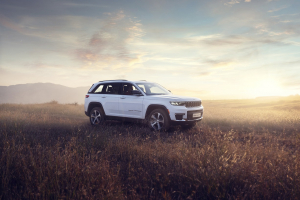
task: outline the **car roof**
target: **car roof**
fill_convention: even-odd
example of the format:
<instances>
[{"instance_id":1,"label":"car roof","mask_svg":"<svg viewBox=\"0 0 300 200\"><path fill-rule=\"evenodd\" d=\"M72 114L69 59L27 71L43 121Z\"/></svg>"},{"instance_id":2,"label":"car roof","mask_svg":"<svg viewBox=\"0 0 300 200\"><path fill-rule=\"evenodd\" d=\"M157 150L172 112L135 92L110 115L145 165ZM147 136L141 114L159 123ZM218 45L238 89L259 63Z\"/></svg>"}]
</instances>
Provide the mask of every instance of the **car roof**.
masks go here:
<instances>
[{"instance_id":1,"label":"car roof","mask_svg":"<svg viewBox=\"0 0 300 200\"><path fill-rule=\"evenodd\" d=\"M103 80L98 82L109 82L122 81L127 81L129 80L121 79L116 79L112 80Z\"/></svg>"},{"instance_id":2,"label":"car roof","mask_svg":"<svg viewBox=\"0 0 300 200\"><path fill-rule=\"evenodd\" d=\"M113 80L103 80L96 83L94 84L102 83L117 82L128 82L135 83L148 82L145 80L133 81L122 79L117 79Z\"/></svg>"}]
</instances>

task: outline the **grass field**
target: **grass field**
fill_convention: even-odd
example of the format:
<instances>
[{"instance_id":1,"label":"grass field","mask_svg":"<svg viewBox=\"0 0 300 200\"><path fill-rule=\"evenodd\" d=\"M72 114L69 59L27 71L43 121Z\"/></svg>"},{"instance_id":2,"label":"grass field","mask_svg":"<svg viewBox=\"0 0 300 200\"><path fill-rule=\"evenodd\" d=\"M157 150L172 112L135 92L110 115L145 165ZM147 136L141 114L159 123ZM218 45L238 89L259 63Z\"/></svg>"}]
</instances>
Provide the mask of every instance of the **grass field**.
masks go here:
<instances>
[{"instance_id":1,"label":"grass field","mask_svg":"<svg viewBox=\"0 0 300 200\"><path fill-rule=\"evenodd\" d=\"M173 127L167 132L152 132L145 124L125 123L110 120L100 127L91 127L88 119L84 114L83 105L44 104L26 105L4 104L0 105L0 199L7 199L300 199L300 100L279 99L281 100L239 100L207 101L203 102L205 108L203 121L191 129L184 129L180 127Z\"/></svg>"}]
</instances>

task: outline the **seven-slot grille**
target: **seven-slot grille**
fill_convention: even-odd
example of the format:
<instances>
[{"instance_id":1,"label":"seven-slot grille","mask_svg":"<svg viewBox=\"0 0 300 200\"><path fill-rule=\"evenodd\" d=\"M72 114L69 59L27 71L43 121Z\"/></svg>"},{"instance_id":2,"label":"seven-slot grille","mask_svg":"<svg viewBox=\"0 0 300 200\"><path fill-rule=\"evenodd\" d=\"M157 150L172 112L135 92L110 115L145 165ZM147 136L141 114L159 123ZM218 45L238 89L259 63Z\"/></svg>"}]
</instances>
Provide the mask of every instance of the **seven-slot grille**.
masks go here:
<instances>
[{"instance_id":1,"label":"seven-slot grille","mask_svg":"<svg viewBox=\"0 0 300 200\"><path fill-rule=\"evenodd\" d=\"M185 106L188 107L196 107L201 106L201 101L192 101L190 102L185 102Z\"/></svg>"}]
</instances>

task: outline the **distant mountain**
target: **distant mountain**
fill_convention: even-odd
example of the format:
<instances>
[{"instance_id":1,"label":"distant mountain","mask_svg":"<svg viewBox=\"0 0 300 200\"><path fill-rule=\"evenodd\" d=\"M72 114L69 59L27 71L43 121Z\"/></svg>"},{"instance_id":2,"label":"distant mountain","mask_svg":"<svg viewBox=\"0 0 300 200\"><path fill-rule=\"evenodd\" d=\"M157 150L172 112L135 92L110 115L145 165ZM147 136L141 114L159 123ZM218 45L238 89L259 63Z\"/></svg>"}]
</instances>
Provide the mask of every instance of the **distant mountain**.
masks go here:
<instances>
[{"instance_id":1,"label":"distant mountain","mask_svg":"<svg viewBox=\"0 0 300 200\"><path fill-rule=\"evenodd\" d=\"M281 98L283 98L283 96L259 96L261 97L256 97L257 100L277 100Z\"/></svg>"},{"instance_id":2,"label":"distant mountain","mask_svg":"<svg viewBox=\"0 0 300 200\"><path fill-rule=\"evenodd\" d=\"M44 103L49 102L54 100L60 103L73 103L77 102L79 104L83 104L84 102L85 95L90 87L91 86L73 88L51 83L34 83L32 84L23 84L7 86L0 86L0 103L19 103L23 104Z\"/></svg>"},{"instance_id":3,"label":"distant mountain","mask_svg":"<svg viewBox=\"0 0 300 200\"><path fill-rule=\"evenodd\" d=\"M257 100L298 100L300 99L300 95L298 94L294 95L286 96L268 96L256 97Z\"/></svg>"}]
</instances>

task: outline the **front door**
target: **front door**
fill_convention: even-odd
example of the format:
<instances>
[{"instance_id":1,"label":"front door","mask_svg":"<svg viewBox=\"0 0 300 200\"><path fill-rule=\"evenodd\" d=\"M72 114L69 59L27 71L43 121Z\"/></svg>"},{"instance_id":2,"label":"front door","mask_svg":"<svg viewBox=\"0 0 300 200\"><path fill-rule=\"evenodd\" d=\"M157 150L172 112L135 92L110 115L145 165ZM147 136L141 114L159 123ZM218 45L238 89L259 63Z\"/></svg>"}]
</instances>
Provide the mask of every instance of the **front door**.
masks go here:
<instances>
[{"instance_id":1,"label":"front door","mask_svg":"<svg viewBox=\"0 0 300 200\"><path fill-rule=\"evenodd\" d=\"M134 90L138 90L134 85L125 83L123 85L122 83L121 93L122 95L120 96L119 103L119 112L122 117L137 118L143 118L142 113L144 96L138 96L132 95L132 91Z\"/></svg>"}]
</instances>

